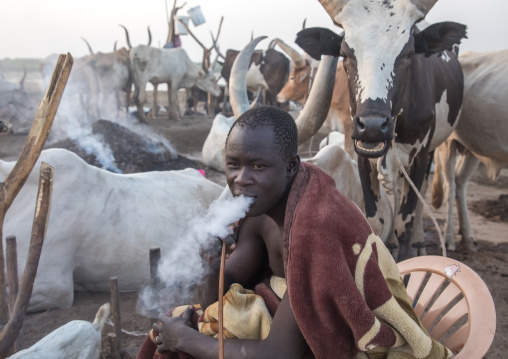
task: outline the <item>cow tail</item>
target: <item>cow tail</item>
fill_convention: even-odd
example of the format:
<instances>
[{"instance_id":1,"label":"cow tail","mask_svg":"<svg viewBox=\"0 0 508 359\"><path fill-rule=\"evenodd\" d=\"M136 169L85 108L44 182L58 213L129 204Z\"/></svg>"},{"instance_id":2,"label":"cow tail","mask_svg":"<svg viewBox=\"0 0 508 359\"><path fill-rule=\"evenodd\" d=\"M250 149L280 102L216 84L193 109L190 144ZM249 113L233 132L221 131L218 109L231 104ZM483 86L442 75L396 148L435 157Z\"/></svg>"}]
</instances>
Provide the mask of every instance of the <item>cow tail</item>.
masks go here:
<instances>
[{"instance_id":1,"label":"cow tail","mask_svg":"<svg viewBox=\"0 0 508 359\"><path fill-rule=\"evenodd\" d=\"M99 309L93 322L93 324L97 331L102 332L104 325L109 318L111 312L110 305L111 304L107 303L102 305Z\"/></svg>"},{"instance_id":2,"label":"cow tail","mask_svg":"<svg viewBox=\"0 0 508 359\"><path fill-rule=\"evenodd\" d=\"M444 197L444 179L442 157L441 149L437 148L435 151L434 162L435 160L435 169L432 183L431 194L431 198L432 204L435 209L439 209L441 207Z\"/></svg>"}]
</instances>

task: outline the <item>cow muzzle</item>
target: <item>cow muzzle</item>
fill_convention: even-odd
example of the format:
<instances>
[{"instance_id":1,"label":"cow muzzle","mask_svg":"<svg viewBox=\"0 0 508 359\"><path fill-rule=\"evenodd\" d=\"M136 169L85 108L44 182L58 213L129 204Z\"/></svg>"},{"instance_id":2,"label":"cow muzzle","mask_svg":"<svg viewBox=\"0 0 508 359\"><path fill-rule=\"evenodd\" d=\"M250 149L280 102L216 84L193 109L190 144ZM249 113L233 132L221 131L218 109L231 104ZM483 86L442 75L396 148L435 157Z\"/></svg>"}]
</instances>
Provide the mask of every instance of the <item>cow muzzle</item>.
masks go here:
<instances>
[{"instance_id":1,"label":"cow muzzle","mask_svg":"<svg viewBox=\"0 0 508 359\"><path fill-rule=\"evenodd\" d=\"M389 143L393 138L394 126L392 117L360 116L354 117L352 137L354 141L355 150L359 156L371 158L377 158L381 156L386 152Z\"/></svg>"}]
</instances>

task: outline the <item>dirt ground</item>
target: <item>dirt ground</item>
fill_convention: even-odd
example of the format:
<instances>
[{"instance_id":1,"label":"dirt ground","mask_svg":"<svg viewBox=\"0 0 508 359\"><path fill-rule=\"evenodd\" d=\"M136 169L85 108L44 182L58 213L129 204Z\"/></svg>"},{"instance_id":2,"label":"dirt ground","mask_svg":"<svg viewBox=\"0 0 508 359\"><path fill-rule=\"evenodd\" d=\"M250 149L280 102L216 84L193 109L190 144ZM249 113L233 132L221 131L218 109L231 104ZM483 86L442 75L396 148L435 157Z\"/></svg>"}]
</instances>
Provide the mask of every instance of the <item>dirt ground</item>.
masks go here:
<instances>
[{"instance_id":1,"label":"dirt ground","mask_svg":"<svg viewBox=\"0 0 508 359\"><path fill-rule=\"evenodd\" d=\"M473 229L478 243L479 252L471 254L462 250L460 246L456 252L449 252L448 256L464 263L471 267L484 279L494 298L497 314L497 329L493 345L485 357L491 359L505 358L508 351L508 236L507 201L505 197L508 193L508 170L503 170L498 180L493 183L487 179L484 168L480 167L468 189L468 201ZM27 314L22 330L24 343L24 347L28 347L53 330L72 320L82 320L93 321L97 311L102 304L110 301L110 293L94 293L76 292L73 308ZM211 127L212 118L201 115L186 117L180 121L169 121L165 119L149 119L149 126L168 139L180 155L197 161L198 168L202 145ZM151 328L152 320L136 313L137 293L120 293L121 324L124 331L121 339L123 358L135 358L147 332ZM20 152L26 137L22 135L3 134L0 138L0 160L14 160ZM428 215L425 217L425 234L429 254L440 254L437 233ZM104 329L101 358L109 358L110 350L106 335L114 330L108 323ZM225 185L223 174L207 169L206 176L212 180ZM434 211L441 228L444 228L444 208ZM299 149L304 153L310 147L306 144ZM315 150L320 138L313 141L312 149Z\"/></svg>"}]
</instances>

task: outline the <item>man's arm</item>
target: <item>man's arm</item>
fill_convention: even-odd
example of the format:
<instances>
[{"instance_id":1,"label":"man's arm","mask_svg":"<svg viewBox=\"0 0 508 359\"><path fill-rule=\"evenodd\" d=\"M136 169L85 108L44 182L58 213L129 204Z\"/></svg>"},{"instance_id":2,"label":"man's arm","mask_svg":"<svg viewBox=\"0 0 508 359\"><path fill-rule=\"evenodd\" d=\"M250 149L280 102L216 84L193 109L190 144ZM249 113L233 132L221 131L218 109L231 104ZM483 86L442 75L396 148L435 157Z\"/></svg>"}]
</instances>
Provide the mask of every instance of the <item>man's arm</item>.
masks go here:
<instances>
[{"instance_id":1,"label":"man's arm","mask_svg":"<svg viewBox=\"0 0 508 359\"><path fill-rule=\"evenodd\" d=\"M266 251L263 239L260 234L260 224L262 219L258 217L246 218L239 230L237 243L234 250L226 261L225 270L225 281L224 290L227 291L232 283L246 284L258 270L266 255ZM218 300L219 269L220 263L219 257L211 260L209 270L201 280L198 289L198 300L204 310L211 304Z\"/></svg>"},{"instance_id":2,"label":"man's arm","mask_svg":"<svg viewBox=\"0 0 508 359\"><path fill-rule=\"evenodd\" d=\"M231 339L224 341L224 359L251 358L282 358L295 359L303 356L307 347L305 340L297 324L290 306L288 294L286 292L274 317L269 335L265 340ZM162 344L158 346L159 353L165 350L182 351L202 359L213 359L217 358L219 347L217 339L200 333L190 327L190 321L193 311L190 307L184 314L183 318L170 318L162 315L159 319L163 325L155 324L153 329L161 333L158 339Z\"/></svg>"}]
</instances>

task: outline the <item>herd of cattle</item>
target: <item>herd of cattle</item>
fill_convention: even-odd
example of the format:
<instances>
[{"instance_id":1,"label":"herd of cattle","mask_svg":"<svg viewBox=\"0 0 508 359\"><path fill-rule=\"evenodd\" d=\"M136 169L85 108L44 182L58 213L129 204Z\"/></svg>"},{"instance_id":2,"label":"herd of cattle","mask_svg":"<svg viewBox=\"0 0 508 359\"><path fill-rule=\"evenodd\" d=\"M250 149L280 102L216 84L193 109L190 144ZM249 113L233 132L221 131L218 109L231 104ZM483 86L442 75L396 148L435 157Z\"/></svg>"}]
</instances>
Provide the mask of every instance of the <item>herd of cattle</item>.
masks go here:
<instances>
[{"instance_id":1,"label":"herd of cattle","mask_svg":"<svg viewBox=\"0 0 508 359\"><path fill-rule=\"evenodd\" d=\"M503 136L508 130L503 120L507 114L508 50L460 54L459 44L466 36L466 25L450 22L433 24L423 28L416 27L436 2L429 0L381 1L361 0L319 0L332 20L345 31L340 35L323 28L305 28L296 35L300 51L276 38L264 51L254 50L263 37L254 39L241 51L228 50L224 57L214 43L218 58L223 57L222 76L228 82L229 97L234 116L217 115L203 147L203 161L208 166L224 172L223 154L225 138L234 120L251 106L246 90L263 93L265 103L281 106L291 101L304 106L296 121L299 131L299 143L305 142L324 126L335 139L326 142L315 156L306 160L317 165L334 178L338 189L350 197L366 215L372 227L399 260L426 253L423 235L423 207L414 188L425 194L431 162L435 159L435 172L432 186L433 204L438 207L447 197L448 213L445 235L449 250L456 249L452 211L455 197L459 213L460 231L465 248L474 252L475 242L469 222L466 201L467 182L482 161L493 180L508 162L508 148L504 145ZM110 275L118 276L121 291L135 290L149 281L148 250L159 246L163 253L176 247L191 217L202 214L223 189L194 170L117 174L88 165L77 156L65 150L44 150L39 160L55 166L53 202L48 230L29 310L72 306L74 289L108 291ZM216 61L207 61L207 68L195 66L183 48L161 49L145 45L131 46L126 28L128 47L107 54L93 53L75 62L70 80L80 84L75 94L81 98L84 110L97 119L111 95L115 97L115 112L129 105L132 85L139 119L147 122L144 109L146 84L168 83L168 117L180 120L176 92L181 88L198 88L214 96L222 95L213 71ZM7 213L4 224L4 234L18 236L18 263L24 264L30 234L27 224L31 221L37 186L35 170ZM23 119L23 112L33 111L24 95L23 88L0 79L0 117L12 131L25 131L32 121ZM51 73L55 57L50 56L40 65L43 78ZM5 178L15 163L0 161L0 179Z\"/></svg>"}]
</instances>

